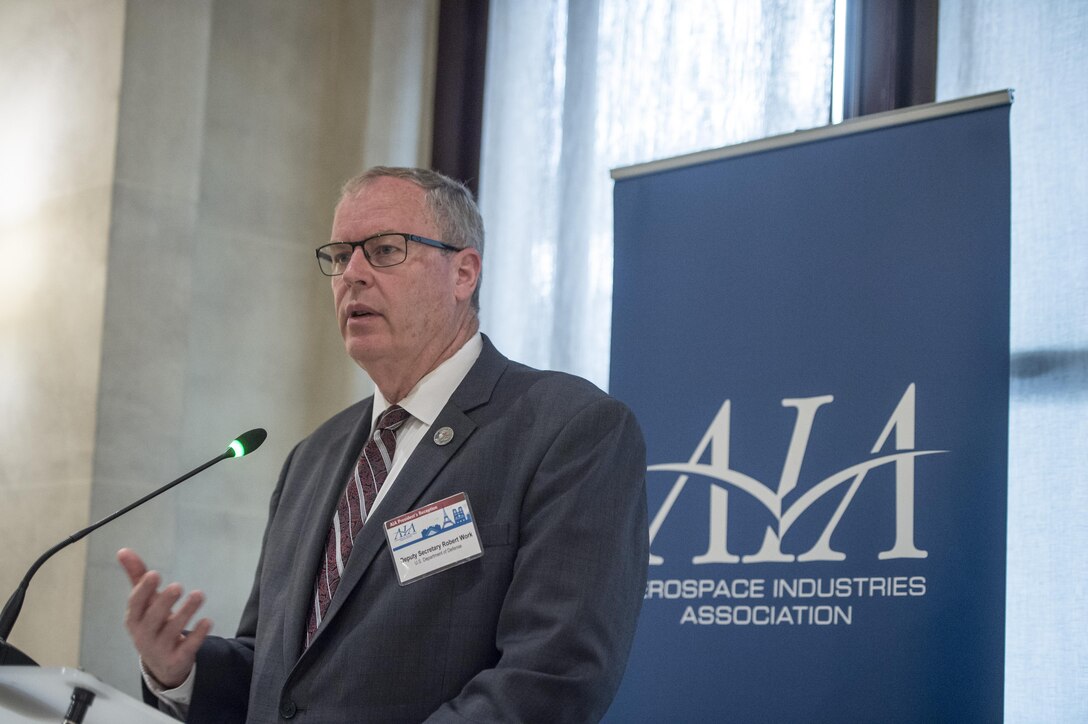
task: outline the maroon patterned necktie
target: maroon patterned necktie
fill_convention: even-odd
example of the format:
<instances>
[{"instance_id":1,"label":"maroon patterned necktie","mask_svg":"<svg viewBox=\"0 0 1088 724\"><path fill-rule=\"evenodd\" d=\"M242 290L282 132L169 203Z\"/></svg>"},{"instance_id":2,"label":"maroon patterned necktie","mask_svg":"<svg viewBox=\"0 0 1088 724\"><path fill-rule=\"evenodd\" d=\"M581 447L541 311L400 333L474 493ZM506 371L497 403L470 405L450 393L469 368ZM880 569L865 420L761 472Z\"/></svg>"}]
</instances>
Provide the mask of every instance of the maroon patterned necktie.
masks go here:
<instances>
[{"instance_id":1,"label":"maroon patterned necktie","mask_svg":"<svg viewBox=\"0 0 1088 724\"><path fill-rule=\"evenodd\" d=\"M341 496L328 534L323 561L316 578L314 596L307 627L305 644L308 648L327 610L339 582L356 537L368 515L391 466L396 444L395 432L411 415L402 408L394 404L382 414L365 446Z\"/></svg>"}]
</instances>

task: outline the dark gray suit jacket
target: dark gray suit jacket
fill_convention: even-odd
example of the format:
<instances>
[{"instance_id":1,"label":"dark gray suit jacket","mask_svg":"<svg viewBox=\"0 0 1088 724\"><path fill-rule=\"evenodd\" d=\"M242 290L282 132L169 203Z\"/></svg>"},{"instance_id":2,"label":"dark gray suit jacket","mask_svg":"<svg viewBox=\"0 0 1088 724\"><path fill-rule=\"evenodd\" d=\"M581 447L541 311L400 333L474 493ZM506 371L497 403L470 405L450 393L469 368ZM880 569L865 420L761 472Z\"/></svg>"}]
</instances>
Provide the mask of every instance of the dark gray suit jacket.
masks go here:
<instances>
[{"instance_id":1,"label":"dark gray suit jacket","mask_svg":"<svg viewBox=\"0 0 1088 724\"><path fill-rule=\"evenodd\" d=\"M643 438L631 411L586 381L560 373L538 371L505 359L485 337L482 354L433 424L455 430L451 443L437 446L428 431L356 542L341 582L312 646L303 652L303 638L317 568L336 500L369 432L372 398L342 411L297 445L286 461L274 494L253 589L235 639L209 638L200 651L189 721L416 722L590 722L603 716L622 678L643 595L648 553ZM380 522L459 492L467 493L485 550L482 557L405 586L399 585Z\"/></svg>"}]
</instances>

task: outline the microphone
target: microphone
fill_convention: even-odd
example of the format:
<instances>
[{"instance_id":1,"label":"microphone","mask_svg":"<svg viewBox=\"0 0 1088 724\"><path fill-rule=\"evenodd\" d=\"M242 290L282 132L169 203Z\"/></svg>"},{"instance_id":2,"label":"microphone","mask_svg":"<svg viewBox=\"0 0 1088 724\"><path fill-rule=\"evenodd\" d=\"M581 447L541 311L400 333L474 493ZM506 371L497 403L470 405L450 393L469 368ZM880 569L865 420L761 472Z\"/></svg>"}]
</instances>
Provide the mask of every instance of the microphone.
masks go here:
<instances>
[{"instance_id":1,"label":"microphone","mask_svg":"<svg viewBox=\"0 0 1088 724\"><path fill-rule=\"evenodd\" d=\"M225 452L123 508L78 531L48 550L34 562L9 600L0 614L0 665L4 664L35 665L31 659L6 642L20 612L30 581L40 567L54 554L104 525L223 460L242 457L254 451L265 441L267 434L263 428L256 428L243 433L230 443Z\"/></svg>"}]
</instances>

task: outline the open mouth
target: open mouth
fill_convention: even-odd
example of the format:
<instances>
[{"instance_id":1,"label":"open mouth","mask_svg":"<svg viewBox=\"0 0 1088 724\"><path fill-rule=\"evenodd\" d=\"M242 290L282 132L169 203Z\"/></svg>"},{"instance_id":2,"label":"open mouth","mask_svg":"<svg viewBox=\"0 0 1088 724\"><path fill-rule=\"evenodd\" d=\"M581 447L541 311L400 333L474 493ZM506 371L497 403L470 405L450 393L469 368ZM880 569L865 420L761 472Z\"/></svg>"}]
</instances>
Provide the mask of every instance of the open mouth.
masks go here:
<instances>
[{"instance_id":1,"label":"open mouth","mask_svg":"<svg viewBox=\"0 0 1088 724\"><path fill-rule=\"evenodd\" d=\"M343 305L344 310L348 319L352 319L377 316L377 313L367 305L358 301L352 300Z\"/></svg>"}]
</instances>

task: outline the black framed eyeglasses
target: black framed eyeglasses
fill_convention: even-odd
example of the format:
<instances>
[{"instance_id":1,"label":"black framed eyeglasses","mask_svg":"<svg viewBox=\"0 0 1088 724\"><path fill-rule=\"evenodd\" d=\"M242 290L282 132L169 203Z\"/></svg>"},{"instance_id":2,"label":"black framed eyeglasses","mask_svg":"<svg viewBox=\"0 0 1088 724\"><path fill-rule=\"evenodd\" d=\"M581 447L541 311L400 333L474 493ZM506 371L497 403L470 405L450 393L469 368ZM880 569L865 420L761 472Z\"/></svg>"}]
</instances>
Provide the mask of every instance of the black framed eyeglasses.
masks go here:
<instances>
[{"instance_id":1,"label":"black framed eyeglasses","mask_svg":"<svg viewBox=\"0 0 1088 724\"><path fill-rule=\"evenodd\" d=\"M371 266L378 268L390 267L403 263L407 256L407 242L411 241L447 251L459 251L463 248L417 235L399 232L378 234L359 241L330 243L317 248L315 253L322 273L328 276L337 276L343 274L349 264L355 249L361 247L365 257Z\"/></svg>"}]
</instances>

